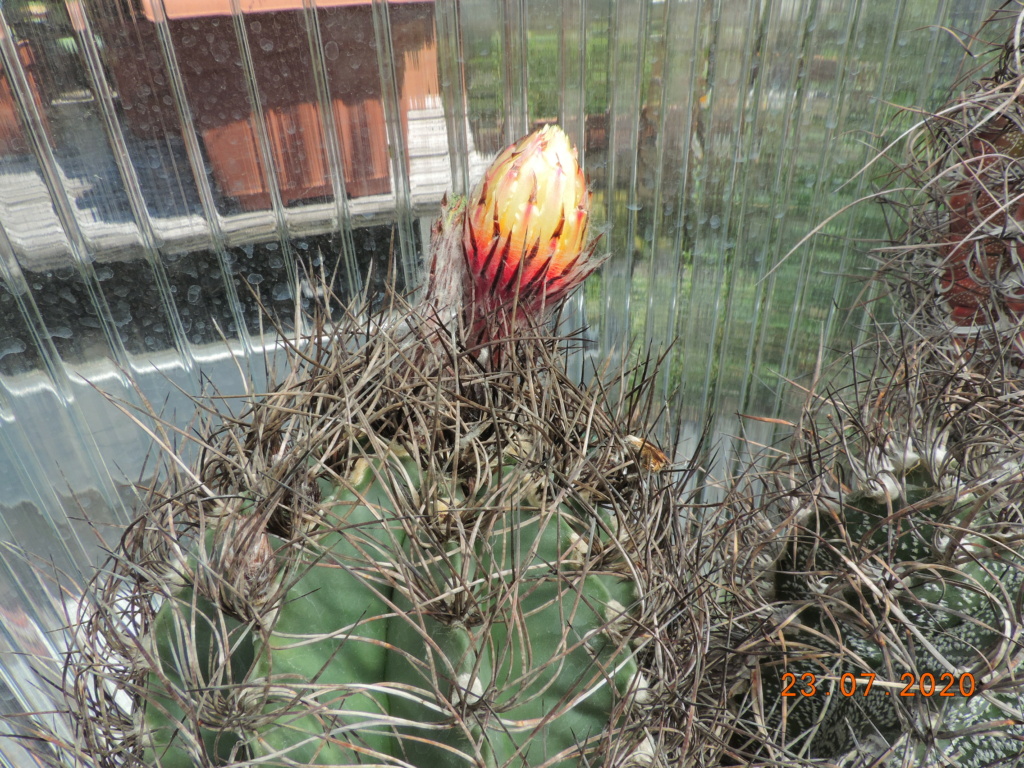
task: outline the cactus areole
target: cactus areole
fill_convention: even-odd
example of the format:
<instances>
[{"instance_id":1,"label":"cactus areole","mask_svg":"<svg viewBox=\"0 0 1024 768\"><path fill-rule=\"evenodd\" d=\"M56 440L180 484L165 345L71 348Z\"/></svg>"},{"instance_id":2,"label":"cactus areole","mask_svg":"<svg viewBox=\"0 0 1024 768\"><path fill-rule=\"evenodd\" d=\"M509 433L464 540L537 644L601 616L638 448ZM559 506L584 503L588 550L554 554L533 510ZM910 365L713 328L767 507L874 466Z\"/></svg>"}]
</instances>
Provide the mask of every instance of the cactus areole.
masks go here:
<instances>
[{"instance_id":1,"label":"cactus areole","mask_svg":"<svg viewBox=\"0 0 1024 768\"><path fill-rule=\"evenodd\" d=\"M288 380L206 434L197 467L169 463L165 485L150 493L149 508L128 530L108 575L97 581L101 603L132 606L124 614L93 608L81 633L94 640L69 654L68 686L77 699L82 740L99 765L194 766L529 766L650 765L664 742L649 715L653 693L638 661L649 642L651 573L681 558L664 558L650 531L671 532L680 515L660 473L666 459L649 441L624 430L630 420L567 379L558 340L539 333L548 314L595 267L586 233L588 195L573 149L559 128L543 128L504 150L469 199L446 205L433 233L430 285L419 306L400 305L406 322L376 316L296 349ZM359 346L344 335L367 329L372 331ZM484 354L480 345L500 346L501 354Z\"/></svg>"}]
</instances>

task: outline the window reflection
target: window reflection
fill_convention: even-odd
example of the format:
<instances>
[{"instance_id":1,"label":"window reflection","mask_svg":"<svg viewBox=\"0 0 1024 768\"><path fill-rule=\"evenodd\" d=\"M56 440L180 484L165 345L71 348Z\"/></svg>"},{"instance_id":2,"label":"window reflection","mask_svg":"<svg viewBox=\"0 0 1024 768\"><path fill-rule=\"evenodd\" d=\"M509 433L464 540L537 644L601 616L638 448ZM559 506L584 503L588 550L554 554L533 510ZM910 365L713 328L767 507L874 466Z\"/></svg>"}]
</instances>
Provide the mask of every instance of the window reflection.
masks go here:
<instances>
[{"instance_id":1,"label":"window reflection","mask_svg":"<svg viewBox=\"0 0 1024 768\"><path fill-rule=\"evenodd\" d=\"M391 3L384 28L369 3L242 0L220 0L71 0L67 3L28 0L0 8L12 41L0 63L0 227L10 278L0 272L0 325L20 329L19 306L11 297L23 291L61 359L73 366L120 356L106 347L112 338L130 358L178 348L180 352L267 330L265 311L290 320L307 284L326 279L341 297L362 289L360 280L408 276L387 266L397 258L394 225L400 184L411 193L412 216L432 215L451 181L447 135L438 82L433 3ZM38 369L27 332L14 334L0 349L0 375ZM382 87L379 43L387 38L394 82L390 92ZM396 158L388 137L400 130L405 151ZM29 125L36 117L44 129L33 147Z\"/></svg>"},{"instance_id":2,"label":"window reflection","mask_svg":"<svg viewBox=\"0 0 1024 768\"><path fill-rule=\"evenodd\" d=\"M228 1L165 0L163 7L190 112L225 212L262 210L272 206L274 186L284 205L322 201L333 195L327 132L332 122L341 151L343 182L348 199L390 193L392 182L373 17L370 5L326 1L317 6L321 50L312 52L308 27L313 15L303 10L301 0L251 1L240 3L243 15L239 32ZM137 11L120 3L116 13L102 13L104 36L110 43L109 67L124 110L125 125L138 139L151 139L180 133L171 80L162 60L158 30L161 9L145 1ZM404 133L425 105L439 107L432 3L399 4L391 11L393 44L401 102L401 120ZM328 104L317 93L317 68L323 66ZM244 87L247 73L253 89Z\"/></svg>"},{"instance_id":3,"label":"window reflection","mask_svg":"<svg viewBox=\"0 0 1024 768\"><path fill-rule=\"evenodd\" d=\"M31 153L31 146L18 118L11 81L0 63L0 155L19 155ZM42 99L38 79L36 75L37 68L36 55L30 42L26 40L17 44L18 54L34 99L41 113L46 114L42 109ZM49 122L45 121L45 125L49 133Z\"/></svg>"}]
</instances>

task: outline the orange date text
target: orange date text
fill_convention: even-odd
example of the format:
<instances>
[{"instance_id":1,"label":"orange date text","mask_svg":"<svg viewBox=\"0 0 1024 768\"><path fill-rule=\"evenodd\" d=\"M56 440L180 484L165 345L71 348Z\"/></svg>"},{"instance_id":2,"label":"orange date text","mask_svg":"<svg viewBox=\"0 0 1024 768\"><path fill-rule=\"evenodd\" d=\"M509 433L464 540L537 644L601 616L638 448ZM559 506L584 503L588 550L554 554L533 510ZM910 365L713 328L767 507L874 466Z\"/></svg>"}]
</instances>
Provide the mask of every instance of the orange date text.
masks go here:
<instances>
[{"instance_id":1,"label":"orange date text","mask_svg":"<svg viewBox=\"0 0 1024 768\"><path fill-rule=\"evenodd\" d=\"M899 685L891 684L879 687L873 695L895 695L903 697L925 696L952 697L956 696L969 697L975 694L975 678L969 673L957 675L947 672L938 675L923 673L919 676L905 671L901 676ZM814 673L795 674L787 672L782 675L782 697L832 695L832 690L824 686ZM862 673L856 676L852 673L843 673L838 680L838 693L845 697L870 695L876 679L875 673Z\"/></svg>"}]
</instances>

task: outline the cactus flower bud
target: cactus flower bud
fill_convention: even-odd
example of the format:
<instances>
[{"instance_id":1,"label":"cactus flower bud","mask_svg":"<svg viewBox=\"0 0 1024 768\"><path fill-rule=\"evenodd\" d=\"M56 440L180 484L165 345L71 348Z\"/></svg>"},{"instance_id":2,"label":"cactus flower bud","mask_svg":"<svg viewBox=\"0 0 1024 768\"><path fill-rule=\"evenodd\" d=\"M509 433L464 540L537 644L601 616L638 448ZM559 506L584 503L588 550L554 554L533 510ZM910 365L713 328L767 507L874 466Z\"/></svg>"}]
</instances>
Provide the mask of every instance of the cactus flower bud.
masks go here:
<instances>
[{"instance_id":1,"label":"cactus flower bud","mask_svg":"<svg viewBox=\"0 0 1024 768\"><path fill-rule=\"evenodd\" d=\"M468 200L463 237L471 294L468 298L479 312L489 313L505 308L538 314L554 306L596 268L597 262L591 258L594 244L587 241L589 193L573 147L564 132L557 126L544 126L508 147L497 157Z\"/></svg>"}]
</instances>

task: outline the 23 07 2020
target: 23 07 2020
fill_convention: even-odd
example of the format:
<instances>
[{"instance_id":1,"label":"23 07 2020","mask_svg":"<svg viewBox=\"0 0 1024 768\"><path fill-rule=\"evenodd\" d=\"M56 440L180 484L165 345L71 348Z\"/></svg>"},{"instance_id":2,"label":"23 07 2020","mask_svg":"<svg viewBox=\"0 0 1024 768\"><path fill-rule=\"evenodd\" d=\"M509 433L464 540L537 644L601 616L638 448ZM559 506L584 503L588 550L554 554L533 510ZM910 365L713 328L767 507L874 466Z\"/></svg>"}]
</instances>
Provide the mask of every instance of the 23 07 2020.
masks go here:
<instances>
[{"instance_id":1,"label":"23 07 2020","mask_svg":"<svg viewBox=\"0 0 1024 768\"><path fill-rule=\"evenodd\" d=\"M952 697L956 696L969 697L976 693L975 677L970 673L955 675L947 671L938 675L930 673L917 674L906 672L900 676L900 683L880 683L882 695L896 695L904 697L926 696ZM818 676L813 673L798 674L787 672L782 675L782 690L780 695L784 697L831 695L832 689L819 684ZM838 691L841 696L850 697L857 695L868 696L875 685L877 675L873 673L862 673L858 676L848 672L838 677ZM822 683L834 682L835 678L821 678Z\"/></svg>"}]
</instances>

